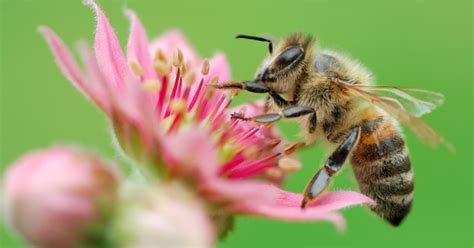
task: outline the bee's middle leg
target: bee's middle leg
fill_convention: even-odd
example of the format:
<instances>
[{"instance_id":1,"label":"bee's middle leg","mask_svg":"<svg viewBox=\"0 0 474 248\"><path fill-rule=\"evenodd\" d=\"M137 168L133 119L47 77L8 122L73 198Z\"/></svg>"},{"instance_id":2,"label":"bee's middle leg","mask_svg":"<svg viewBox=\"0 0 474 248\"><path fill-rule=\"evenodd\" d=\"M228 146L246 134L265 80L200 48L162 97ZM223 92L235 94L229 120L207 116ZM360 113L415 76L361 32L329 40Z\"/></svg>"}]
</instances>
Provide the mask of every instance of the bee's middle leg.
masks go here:
<instances>
[{"instance_id":1,"label":"bee's middle leg","mask_svg":"<svg viewBox=\"0 0 474 248\"><path fill-rule=\"evenodd\" d=\"M304 197L302 201L301 208L305 208L308 204L324 191L329 184L331 177L341 169L353 147L357 144L360 134L360 127L354 127L350 133L347 137L336 149L330 156L327 160L324 165L312 178L309 182L305 189L304 194L303 192Z\"/></svg>"},{"instance_id":2,"label":"bee's middle leg","mask_svg":"<svg viewBox=\"0 0 474 248\"><path fill-rule=\"evenodd\" d=\"M310 131L314 131L316 124L316 113L314 109L310 107L296 106L291 106L283 108L280 113L268 113L254 116L250 117L246 117L238 113L233 113L231 118L238 119L248 121L252 121L258 124L267 125L272 124L284 118L290 119L305 116L310 114Z\"/></svg>"}]
</instances>

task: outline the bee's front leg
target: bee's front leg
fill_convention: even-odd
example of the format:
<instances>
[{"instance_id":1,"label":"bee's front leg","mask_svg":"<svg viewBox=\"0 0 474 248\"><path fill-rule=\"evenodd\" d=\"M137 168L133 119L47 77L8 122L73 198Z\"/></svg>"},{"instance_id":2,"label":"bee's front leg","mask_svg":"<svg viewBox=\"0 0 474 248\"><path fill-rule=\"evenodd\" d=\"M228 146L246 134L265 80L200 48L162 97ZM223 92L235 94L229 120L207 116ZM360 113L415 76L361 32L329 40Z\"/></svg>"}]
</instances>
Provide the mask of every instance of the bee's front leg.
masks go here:
<instances>
[{"instance_id":1,"label":"bee's front leg","mask_svg":"<svg viewBox=\"0 0 474 248\"><path fill-rule=\"evenodd\" d=\"M332 176L340 170L345 162L349 154L359 139L360 133L360 127L354 127L351 132L343 142L337 148L330 156L323 166L312 178L306 187L304 193L303 192L304 197L302 201L301 208L305 208L308 204L324 191L328 185Z\"/></svg>"},{"instance_id":2,"label":"bee's front leg","mask_svg":"<svg viewBox=\"0 0 474 248\"><path fill-rule=\"evenodd\" d=\"M289 102L276 92L264 84L253 81L243 81L241 82L230 82L222 84L218 84L210 85L211 86L218 89L224 89L245 90L249 92L256 93L267 93L272 98L275 103L279 108L283 108L289 105Z\"/></svg>"}]
</instances>

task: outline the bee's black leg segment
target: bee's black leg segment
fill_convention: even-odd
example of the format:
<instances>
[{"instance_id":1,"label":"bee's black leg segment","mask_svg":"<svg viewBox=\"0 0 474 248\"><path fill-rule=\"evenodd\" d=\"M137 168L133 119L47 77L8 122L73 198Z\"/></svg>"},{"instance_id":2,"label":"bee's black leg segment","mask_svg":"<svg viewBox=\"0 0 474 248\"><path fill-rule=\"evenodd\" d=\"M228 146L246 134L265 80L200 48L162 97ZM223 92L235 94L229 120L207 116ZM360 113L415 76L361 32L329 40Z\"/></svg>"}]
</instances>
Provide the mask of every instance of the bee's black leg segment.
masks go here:
<instances>
[{"instance_id":1,"label":"bee's black leg segment","mask_svg":"<svg viewBox=\"0 0 474 248\"><path fill-rule=\"evenodd\" d=\"M303 192L304 197L302 201L301 208L304 208L313 200L325 190L329 184L331 177L341 169L348 156L350 152L358 141L360 134L360 127L354 127L351 132L347 137L337 148L330 156L323 166L312 178L306 187L304 193Z\"/></svg>"},{"instance_id":2,"label":"bee's black leg segment","mask_svg":"<svg viewBox=\"0 0 474 248\"><path fill-rule=\"evenodd\" d=\"M248 82L244 82L244 89L250 92L257 93L267 93L271 91L272 90L268 87L260 83L252 82L254 81L250 81Z\"/></svg>"},{"instance_id":3,"label":"bee's black leg segment","mask_svg":"<svg viewBox=\"0 0 474 248\"><path fill-rule=\"evenodd\" d=\"M317 117L316 112L314 108L298 106L292 106L294 107L289 107L283 110L283 114L285 118L293 118L311 114L310 118L309 119L309 132L311 133L315 131L317 122Z\"/></svg>"},{"instance_id":4,"label":"bee's black leg segment","mask_svg":"<svg viewBox=\"0 0 474 248\"><path fill-rule=\"evenodd\" d=\"M317 116L315 111L314 111L309 120L309 132L312 133L316 130L317 124Z\"/></svg>"},{"instance_id":5,"label":"bee's black leg segment","mask_svg":"<svg viewBox=\"0 0 474 248\"><path fill-rule=\"evenodd\" d=\"M270 96L278 107L281 108L287 107L289 104L287 100L282 97L282 96L275 92L275 91L272 90L268 92Z\"/></svg>"},{"instance_id":6,"label":"bee's black leg segment","mask_svg":"<svg viewBox=\"0 0 474 248\"><path fill-rule=\"evenodd\" d=\"M218 84L212 84L208 86L211 86L218 89L235 89L239 90L244 89L244 83L242 82L228 82L230 83Z\"/></svg>"},{"instance_id":7,"label":"bee's black leg segment","mask_svg":"<svg viewBox=\"0 0 474 248\"><path fill-rule=\"evenodd\" d=\"M299 117L313 113L314 113L314 109L309 107L296 106L292 106L284 109L283 109L282 113L285 118L294 118Z\"/></svg>"},{"instance_id":8,"label":"bee's black leg segment","mask_svg":"<svg viewBox=\"0 0 474 248\"><path fill-rule=\"evenodd\" d=\"M211 86L218 89L224 89L245 90L254 93L268 93L271 98L279 108L283 108L289 105L288 101L276 92L264 84L253 81L245 81L241 82L230 82L222 84L209 85Z\"/></svg>"},{"instance_id":9,"label":"bee's black leg segment","mask_svg":"<svg viewBox=\"0 0 474 248\"><path fill-rule=\"evenodd\" d=\"M250 117L246 117L239 113L234 113L230 115L232 119L237 119L245 121L252 121L258 124L270 124L280 120L282 117L282 115L278 113L270 113L259 115L254 116Z\"/></svg>"},{"instance_id":10,"label":"bee's black leg segment","mask_svg":"<svg viewBox=\"0 0 474 248\"><path fill-rule=\"evenodd\" d=\"M245 117L239 113L235 113L231 115L233 119L238 119L246 121L253 121L259 124L270 124L278 121L284 118L295 118L311 114L315 117L315 112L313 108L308 107L296 106L290 106L292 107L287 107L283 109L281 113L269 113L255 116L251 117Z\"/></svg>"},{"instance_id":11,"label":"bee's black leg segment","mask_svg":"<svg viewBox=\"0 0 474 248\"><path fill-rule=\"evenodd\" d=\"M241 82L231 82L220 84L213 84L209 86L211 86L218 89L228 89L233 90L231 89L238 90L244 90L255 93L267 93L271 91L271 89L264 85L253 81L245 81Z\"/></svg>"}]
</instances>

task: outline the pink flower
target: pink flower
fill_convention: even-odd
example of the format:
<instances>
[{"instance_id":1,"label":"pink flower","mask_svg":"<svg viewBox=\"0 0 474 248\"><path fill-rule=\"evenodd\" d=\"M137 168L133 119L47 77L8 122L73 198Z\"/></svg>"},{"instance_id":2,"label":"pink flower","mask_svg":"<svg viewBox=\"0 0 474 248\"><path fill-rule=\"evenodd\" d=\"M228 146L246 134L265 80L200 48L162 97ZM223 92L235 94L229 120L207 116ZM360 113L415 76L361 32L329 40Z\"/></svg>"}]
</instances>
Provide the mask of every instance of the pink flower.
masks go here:
<instances>
[{"instance_id":1,"label":"pink flower","mask_svg":"<svg viewBox=\"0 0 474 248\"><path fill-rule=\"evenodd\" d=\"M183 182L206 202L208 209L220 209L209 213L217 223L224 223L235 214L250 214L285 220L307 221L312 220L329 220L342 227L343 219L335 210L356 204L373 204L372 200L358 193L349 191L329 192L304 210L300 209L302 195L284 191L271 182L281 182L282 175L288 173L277 162L282 158L286 158L292 149L283 145L277 131L268 127L259 127L229 118L228 108L232 99L232 95L205 87L209 83L214 83L231 80L226 57L222 53L209 60L202 60L178 31L171 31L149 43L143 27L133 12L127 11L132 24L125 58L110 24L102 11L95 2L89 2L97 16L97 28L95 36L94 53L84 44L80 48L85 69L79 68L68 50L56 34L46 27L40 28L51 47L59 67L74 86L98 106L110 119L118 141L123 150L139 164L139 168L151 181L155 177L162 177ZM263 109L258 104L241 107L241 111L259 112ZM217 231L225 231L225 227L217 225Z\"/></svg>"},{"instance_id":2,"label":"pink flower","mask_svg":"<svg viewBox=\"0 0 474 248\"><path fill-rule=\"evenodd\" d=\"M32 244L42 247L70 247L79 242L86 242L89 237L86 232L89 225L103 225L105 216L103 214L115 200L118 183L116 176L106 164L91 154L74 148L66 147L54 147L49 149L32 152L23 156L10 167L6 173L5 184L6 217L10 225Z\"/></svg>"}]
</instances>

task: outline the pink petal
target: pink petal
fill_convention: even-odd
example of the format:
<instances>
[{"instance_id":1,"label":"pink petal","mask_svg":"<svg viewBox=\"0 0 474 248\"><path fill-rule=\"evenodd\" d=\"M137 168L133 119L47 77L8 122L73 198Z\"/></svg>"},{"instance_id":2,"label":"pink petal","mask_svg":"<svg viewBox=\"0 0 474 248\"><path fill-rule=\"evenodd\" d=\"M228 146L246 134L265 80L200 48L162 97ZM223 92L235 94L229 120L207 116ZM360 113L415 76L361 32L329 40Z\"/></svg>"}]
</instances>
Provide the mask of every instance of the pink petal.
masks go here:
<instances>
[{"instance_id":1,"label":"pink petal","mask_svg":"<svg viewBox=\"0 0 474 248\"><path fill-rule=\"evenodd\" d=\"M216 176L214 177L206 177L201 184L202 189L208 197L213 199L215 201L219 201L227 203L230 202L237 202L236 208L241 205L250 205L263 206L268 205L269 202L273 202L278 196L279 190L275 187L268 187L268 184L256 181L248 180L232 180L220 178Z\"/></svg>"},{"instance_id":2,"label":"pink petal","mask_svg":"<svg viewBox=\"0 0 474 248\"><path fill-rule=\"evenodd\" d=\"M85 67L85 71L88 77L88 85L96 96L96 103L106 114L111 115L112 113L112 107L114 104L113 90L110 90L97 64L97 60L95 58L94 53L88 44L84 42L80 42L78 45L78 49L80 53L82 60Z\"/></svg>"},{"instance_id":3,"label":"pink petal","mask_svg":"<svg viewBox=\"0 0 474 248\"><path fill-rule=\"evenodd\" d=\"M223 53L218 53L212 58L211 58L209 62L210 66L209 74L208 75L212 76L216 76L219 78L219 82L224 82L229 81L231 80L231 76L230 67L226 57Z\"/></svg>"},{"instance_id":4,"label":"pink petal","mask_svg":"<svg viewBox=\"0 0 474 248\"><path fill-rule=\"evenodd\" d=\"M341 217L335 213L335 211L345 207L361 204L368 204L372 205L376 203L366 196L356 192L348 191L338 191L325 193L312 203L304 210L300 207L303 196L297 193L288 192L280 189L275 186L269 184L264 188L258 189L263 192L266 191L272 194L276 192L278 196L271 202L267 202L263 204L259 203L252 203L235 206L234 211L244 213L263 216L278 219L300 221L323 220L327 220L333 222L340 228L344 227L344 223Z\"/></svg>"},{"instance_id":5,"label":"pink petal","mask_svg":"<svg viewBox=\"0 0 474 248\"><path fill-rule=\"evenodd\" d=\"M177 47L183 52L185 63L189 63L190 67L200 66L200 58L194 49L190 44L185 37L180 31L176 30L171 30L160 36L153 41L150 46L151 54L155 54L158 48L161 48L169 60L171 61L174 52Z\"/></svg>"},{"instance_id":6,"label":"pink petal","mask_svg":"<svg viewBox=\"0 0 474 248\"><path fill-rule=\"evenodd\" d=\"M152 65L152 63L148 48L148 42L146 33L139 19L132 10L127 10L126 13L131 20L131 29L128 42L127 49L127 59L132 61L136 61L143 69L143 79L155 79L156 75Z\"/></svg>"},{"instance_id":7,"label":"pink petal","mask_svg":"<svg viewBox=\"0 0 474 248\"><path fill-rule=\"evenodd\" d=\"M145 144L149 144L152 136L157 132L155 130L160 126L156 123L156 115L154 115L153 105L150 101L150 95L143 91L136 79L129 77L125 79L126 83L124 92L120 92L111 87L111 85L106 83L102 73L93 54L93 52L87 44L81 43L79 49L90 79L90 87L93 88L99 97L100 102L103 102L106 110L105 112L111 117L115 118L119 118L127 117L126 121L142 131L143 131L142 135Z\"/></svg>"},{"instance_id":8,"label":"pink petal","mask_svg":"<svg viewBox=\"0 0 474 248\"><path fill-rule=\"evenodd\" d=\"M66 77L80 92L89 97L91 97L91 92L89 92L84 78L80 69L79 68L70 52L61 39L51 30L47 27L42 26L37 29L43 34L51 49L54 55L56 62Z\"/></svg>"},{"instance_id":9,"label":"pink petal","mask_svg":"<svg viewBox=\"0 0 474 248\"><path fill-rule=\"evenodd\" d=\"M301 210L300 208L288 208L273 206L260 206L252 209L252 211L246 214L266 217L274 219L290 221L299 221L303 222L316 221L327 221L331 222L336 225L339 230L345 229L345 220L341 215L336 212L322 212L312 209Z\"/></svg>"},{"instance_id":10,"label":"pink petal","mask_svg":"<svg viewBox=\"0 0 474 248\"><path fill-rule=\"evenodd\" d=\"M247 103L240 105L228 110L228 113L233 113L237 112L238 113L242 113L246 116L253 116L261 114L264 112L264 107L265 101L263 100L258 100L253 102Z\"/></svg>"},{"instance_id":11,"label":"pink petal","mask_svg":"<svg viewBox=\"0 0 474 248\"><path fill-rule=\"evenodd\" d=\"M313 202L309 204L308 209L314 208L322 212L332 211L341 209L349 206L363 204L375 205L374 201L368 197L360 193L352 191L332 191L323 193L320 197ZM275 203L280 206L293 207L300 208L301 202L303 198L303 194L294 193L281 190L279 193L279 196Z\"/></svg>"},{"instance_id":12,"label":"pink petal","mask_svg":"<svg viewBox=\"0 0 474 248\"><path fill-rule=\"evenodd\" d=\"M180 172L189 173L198 173L200 176L217 175L218 157L218 152L217 148L207 132L202 128L195 126L189 126L186 128L182 128L175 134L171 134L167 136L163 143L162 151L164 158L168 161L166 163Z\"/></svg>"},{"instance_id":13,"label":"pink petal","mask_svg":"<svg viewBox=\"0 0 474 248\"><path fill-rule=\"evenodd\" d=\"M105 77L109 82L113 82L115 87L119 89L125 84L123 80L127 74L127 65L117 38L107 18L99 7L94 1L90 0L90 1L85 2L90 5L96 13L97 17L97 27L95 37L95 42L94 47L98 64L102 71Z\"/></svg>"}]
</instances>

